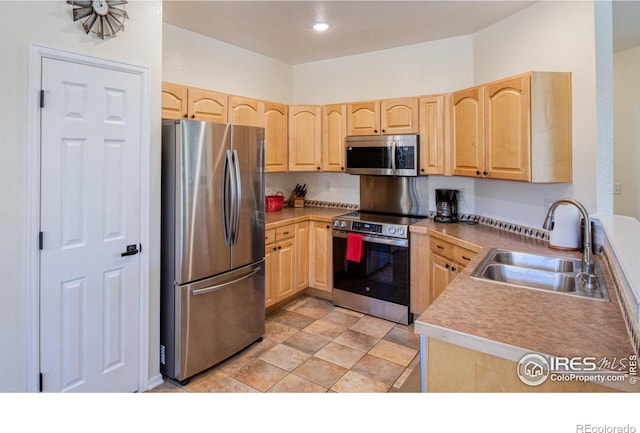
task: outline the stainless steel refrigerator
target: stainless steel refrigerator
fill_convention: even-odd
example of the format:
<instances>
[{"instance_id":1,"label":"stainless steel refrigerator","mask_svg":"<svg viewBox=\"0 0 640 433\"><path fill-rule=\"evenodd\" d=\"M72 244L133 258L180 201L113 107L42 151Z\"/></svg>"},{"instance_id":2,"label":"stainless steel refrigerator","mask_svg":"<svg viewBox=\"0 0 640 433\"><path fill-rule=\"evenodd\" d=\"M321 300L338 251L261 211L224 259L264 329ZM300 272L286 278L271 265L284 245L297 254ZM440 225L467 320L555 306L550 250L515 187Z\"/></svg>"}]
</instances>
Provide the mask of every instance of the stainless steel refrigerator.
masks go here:
<instances>
[{"instance_id":1,"label":"stainless steel refrigerator","mask_svg":"<svg viewBox=\"0 0 640 433\"><path fill-rule=\"evenodd\" d=\"M163 121L162 132L161 305L160 363L162 375L181 382L237 353L262 337L265 327L264 222L264 128L185 120Z\"/></svg>"}]
</instances>

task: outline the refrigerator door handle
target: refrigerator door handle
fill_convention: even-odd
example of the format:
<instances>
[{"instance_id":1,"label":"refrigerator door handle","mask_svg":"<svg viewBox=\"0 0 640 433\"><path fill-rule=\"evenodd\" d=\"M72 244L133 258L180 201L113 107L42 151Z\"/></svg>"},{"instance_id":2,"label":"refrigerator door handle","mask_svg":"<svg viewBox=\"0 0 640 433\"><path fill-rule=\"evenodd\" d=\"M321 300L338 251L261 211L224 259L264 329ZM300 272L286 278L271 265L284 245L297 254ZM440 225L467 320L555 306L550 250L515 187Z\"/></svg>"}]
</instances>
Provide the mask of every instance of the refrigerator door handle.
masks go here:
<instances>
[{"instance_id":1,"label":"refrigerator door handle","mask_svg":"<svg viewBox=\"0 0 640 433\"><path fill-rule=\"evenodd\" d=\"M233 157L232 159L234 164L236 185L236 193L234 198L235 202L234 224L232 236L232 244L236 245L239 232L240 219L241 211L241 191L242 193L241 176L237 150L233 150Z\"/></svg>"},{"instance_id":2,"label":"refrigerator door handle","mask_svg":"<svg viewBox=\"0 0 640 433\"><path fill-rule=\"evenodd\" d=\"M223 234L226 247L230 246L231 238L231 208L230 204L232 199L232 191L231 172L230 151L226 150L222 180L222 198L221 202L222 210L222 220Z\"/></svg>"},{"instance_id":3,"label":"refrigerator door handle","mask_svg":"<svg viewBox=\"0 0 640 433\"><path fill-rule=\"evenodd\" d=\"M191 290L191 296L195 296L202 295L216 291L228 286L232 285L249 278L261 271L262 267L258 266L249 273L237 279L227 282L213 286L201 289Z\"/></svg>"}]
</instances>

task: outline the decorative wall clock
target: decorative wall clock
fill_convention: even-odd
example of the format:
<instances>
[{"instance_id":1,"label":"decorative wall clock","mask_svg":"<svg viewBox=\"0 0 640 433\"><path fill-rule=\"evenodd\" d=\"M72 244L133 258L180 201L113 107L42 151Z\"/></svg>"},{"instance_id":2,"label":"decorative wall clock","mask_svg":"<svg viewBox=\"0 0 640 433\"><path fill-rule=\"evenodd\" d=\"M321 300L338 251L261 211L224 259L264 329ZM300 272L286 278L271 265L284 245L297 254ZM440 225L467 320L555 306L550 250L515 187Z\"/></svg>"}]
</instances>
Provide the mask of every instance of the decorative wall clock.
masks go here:
<instances>
[{"instance_id":1,"label":"decorative wall clock","mask_svg":"<svg viewBox=\"0 0 640 433\"><path fill-rule=\"evenodd\" d=\"M74 21L80 20L84 29L87 34L91 31L102 39L115 37L117 32L124 29L124 21L129 18L124 6L128 2L124 0L67 0L67 3L73 6L73 17Z\"/></svg>"}]
</instances>

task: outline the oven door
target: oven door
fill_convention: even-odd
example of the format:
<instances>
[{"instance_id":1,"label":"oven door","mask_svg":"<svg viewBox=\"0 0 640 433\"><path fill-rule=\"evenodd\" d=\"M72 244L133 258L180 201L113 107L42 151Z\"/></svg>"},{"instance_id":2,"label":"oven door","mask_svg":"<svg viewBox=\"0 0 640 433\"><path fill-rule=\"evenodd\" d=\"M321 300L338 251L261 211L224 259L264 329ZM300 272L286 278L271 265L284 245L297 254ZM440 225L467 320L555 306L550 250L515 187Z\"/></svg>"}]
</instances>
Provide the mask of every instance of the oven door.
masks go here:
<instances>
[{"instance_id":1,"label":"oven door","mask_svg":"<svg viewBox=\"0 0 640 433\"><path fill-rule=\"evenodd\" d=\"M347 232L333 230L333 288L340 290L404 306L409 306L409 255L408 240L388 238L374 235L363 235L362 258L360 262L346 261L347 241Z\"/></svg>"}]
</instances>

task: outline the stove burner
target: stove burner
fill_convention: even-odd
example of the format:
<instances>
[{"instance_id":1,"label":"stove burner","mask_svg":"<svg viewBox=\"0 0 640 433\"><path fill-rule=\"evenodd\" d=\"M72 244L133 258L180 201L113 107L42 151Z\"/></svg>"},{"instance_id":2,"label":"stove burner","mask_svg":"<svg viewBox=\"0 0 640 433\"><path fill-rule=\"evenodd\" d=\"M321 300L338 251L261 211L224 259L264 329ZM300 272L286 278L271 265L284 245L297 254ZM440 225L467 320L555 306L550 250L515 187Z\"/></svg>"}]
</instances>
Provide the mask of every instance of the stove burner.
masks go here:
<instances>
[{"instance_id":1,"label":"stove burner","mask_svg":"<svg viewBox=\"0 0 640 433\"><path fill-rule=\"evenodd\" d=\"M369 233L389 237L407 239L409 231L409 226L422 220L424 217L405 216L361 211L356 211L333 218L333 229L354 232Z\"/></svg>"}]
</instances>

